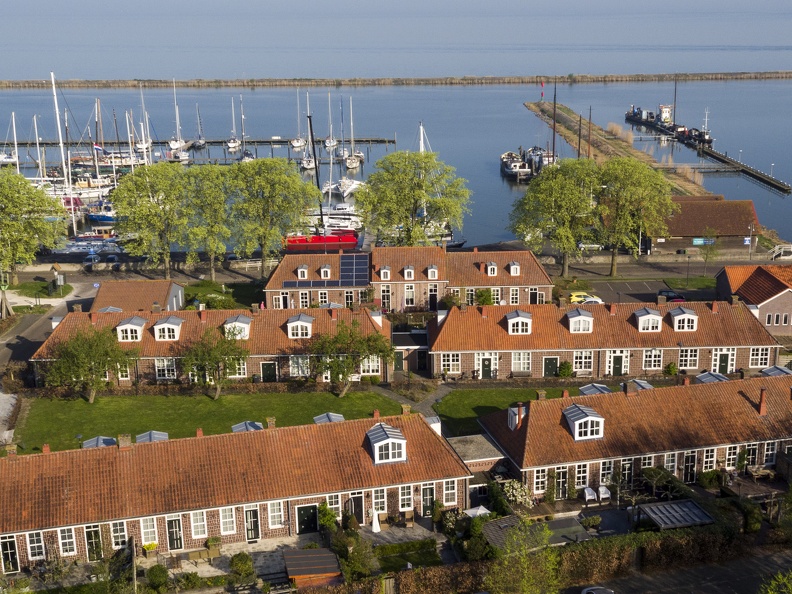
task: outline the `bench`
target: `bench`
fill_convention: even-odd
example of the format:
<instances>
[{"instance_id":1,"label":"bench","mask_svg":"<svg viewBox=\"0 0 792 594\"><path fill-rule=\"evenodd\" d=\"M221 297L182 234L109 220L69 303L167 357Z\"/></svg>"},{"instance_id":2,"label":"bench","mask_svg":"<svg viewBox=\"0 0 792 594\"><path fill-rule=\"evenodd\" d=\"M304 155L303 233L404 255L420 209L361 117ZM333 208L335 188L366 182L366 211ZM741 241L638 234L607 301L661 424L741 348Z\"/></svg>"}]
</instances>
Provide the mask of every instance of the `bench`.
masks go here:
<instances>
[{"instance_id":1,"label":"bench","mask_svg":"<svg viewBox=\"0 0 792 594\"><path fill-rule=\"evenodd\" d=\"M769 468L766 468L762 466L748 466L747 469L748 473L752 476L755 484L758 478L767 478L771 480L775 479L775 471Z\"/></svg>"},{"instance_id":2,"label":"bench","mask_svg":"<svg viewBox=\"0 0 792 594\"><path fill-rule=\"evenodd\" d=\"M203 549L192 551L185 553L187 561L193 562L197 567L197 562L203 560L208 560L211 564L211 560L220 556L221 556L220 549L215 547L208 549Z\"/></svg>"}]
</instances>

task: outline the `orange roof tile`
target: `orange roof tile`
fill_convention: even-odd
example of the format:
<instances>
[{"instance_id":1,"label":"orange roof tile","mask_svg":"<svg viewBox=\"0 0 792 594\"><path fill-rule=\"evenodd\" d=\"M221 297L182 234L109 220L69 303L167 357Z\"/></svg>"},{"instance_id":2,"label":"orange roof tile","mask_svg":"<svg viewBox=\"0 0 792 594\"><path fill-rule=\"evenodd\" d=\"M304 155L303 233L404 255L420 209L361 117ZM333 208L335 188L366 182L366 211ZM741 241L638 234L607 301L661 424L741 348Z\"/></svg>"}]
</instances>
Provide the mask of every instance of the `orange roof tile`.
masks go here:
<instances>
[{"instance_id":1,"label":"orange roof tile","mask_svg":"<svg viewBox=\"0 0 792 594\"><path fill-rule=\"evenodd\" d=\"M743 236L747 234L750 226L756 229L760 228L752 200L675 200L681 209L667 220L668 236L677 237L702 237L708 227L714 229L717 236Z\"/></svg>"},{"instance_id":2,"label":"orange roof tile","mask_svg":"<svg viewBox=\"0 0 792 594\"><path fill-rule=\"evenodd\" d=\"M537 260L532 251L526 251L450 252L446 254L446 265L449 285L453 287L502 286L518 286L533 285L538 286L553 285L552 281L541 264ZM491 277L486 275L486 264L493 261L497 266L497 276ZM509 271L508 264L514 261L520 264L520 274L512 277Z\"/></svg>"},{"instance_id":3,"label":"orange roof tile","mask_svg":"<svg viewBox=\"0 0 792 594\"><path fill-rule=\"evenodd\" d=\"M725 274L731 291L739 296L749 304L758 305L786 290L792 289L792 265L745 265L743 266L725 266L719 274Z\"/></svg>"},{"instance_id":4,"label":"orange roof tile","mask_svg":"<svg viewBox=\"0 0 792 594\"><path fill-rule=\"evenodd\" d=\"M514 431L509 430L506 409L482 418L481 424L521 468L527 468L718 446L723 445L788 439L792 437L792 376L780 376L644 390L626 396L623 392L530 402L521 429ZM575 442L562 411L573 402L590 407L605 419L604 438ZM760 388L766 388L767 415L761 417L759 413Z\"/></svg>"},{"instance_id":5,"label":"orange roof tile","mask_svg":"<svg viewBox=\"0 0 792 594\"><path fill-rule=\"evenodd\" d=\"M317 425L307 425L131 445L130 450L112 447L0 458L0 506L7 511L0 515L0 533L8 533L266 501L402 484L467 477L470 473L450 446L432 430L420 415L384 417L380 420L402 431L406 439L407 462L374 465L365 433L378 421L367 419Z\"/></svg>"},{"instance_id":6,"label":"orange roof tile","mask_svg":"<svg viewBox=\"0 0 792 594\"><path fill-rule=\"evenodd\" d=\"M438 279L443 280L447 279L446 266L446 251L441 247L389 247L373 248L371 254L372 273L371 278L372 282L382 282L378 271L389 265L391 272L390 282L407 282L404 276L404 266L414 266L414 281L428 281L428 267L434 265L438 267Z\"/></svg>"},{"instance_id":7,"label":"orange roof tile","mask_svg":"<svg viewBox=\"0 0 792 594\"><path fill-rule=\"evenodd\" d=\"M731 305L725 302L718 302L718 313L713 313L711 304L700 302L662 304L624 303L614 304L616 314L611 316L608 304L572 305L561 308L553 304L509 306L494 306L453 308L439 327L435 324L430 325L430 350L438 352L480 351L604 349L609 348L676 348L680 341L687 347L730 346L777 346L776 342L763 326L744 304ZM660 332L639 332L634 313L645 306L660 311L663 320ZM669 312L681 305L698 315L697 331L674 331ZM505 315L519 309L532 315L532 334L509 335ZM591 312L593 316L593 331L589 333L570 333L566 315L578 308Z\"/></svg>"},{"instance_id":8,"label":"orange roof tile","mask_svg":"<svg viewBox=\"0 0 792 594\"><path fill-rule=\"evenodd\" d=\"M731 291L734 294L759 266L760 265L735 265L733 266L725 266L717 275L725 274Z\"/></svg>"},{"instance_id":9,"label":"orange roof tile","mask_svg":"<svg viewBox=\"0 0 792 594\"><path fill-rule=\"evenodd\" d=\"M369 311L364 309L355 312L345 308L330 309L320 308L290 310L279 309L253 310L220 310L163 312L156 314L149 312L135 312L137 316L146 320L141 342L121 342L122 346L130 350L139 350L139 357L177 357L183 355L185 349L200 338L207 328L213 328L219 332L227 319L241 314L251 317L250 338L242 342L252 355L271 355L304 352L310 339L290 339L287 334L286 323L290 317L303 313L313 318L312 335L333 333L339 321L343 321L348 325L357 320L364 336L377 331L390 339L391 324L383 315L381 327L377 324ZM72 313L68 314L33 356L31 361L52 358L52 350L57 342L75 335L79 329L89 328L93 325L97 328L115 328L121 321L130 317L129 313ZM174 315L183 320L178 341L156 341L153 329L154 323ZM202 312L206 317L206 322L201 321Z\"/></svg>"},{"instance_id":10,"label":"orange roof tile","mask_svg":"<svg viewBox=\"0 0 792 594\"><path fill-rule=\"evenodd\" d=\"M172 287L178 283L167 280L122 280L118 281L102 281L92 304L91 311L96 311L108 307L115 307L127 312L138 311L151 311L153 303L157 302L164 310L168 304L168 300Z\"/></svg>"},{"instance_id":11,"label":"orange roof tile","mask_svg":"<svg viewBox=\"0 0 792 594\"><path fill-rule=\"evenodd\" d=\"M340 274L341 253L325 254L314 254L286 254L270 277L264 290L277 290L282 289L285 281L315 281L322 280L320 270L323 265L330 265L330 280L339 280ZM307 265L307 278L301 280L298 276L298 266ZM365 283L356 286L365 287L369 284L367 279Z\"/></svg>"}]
</instances>

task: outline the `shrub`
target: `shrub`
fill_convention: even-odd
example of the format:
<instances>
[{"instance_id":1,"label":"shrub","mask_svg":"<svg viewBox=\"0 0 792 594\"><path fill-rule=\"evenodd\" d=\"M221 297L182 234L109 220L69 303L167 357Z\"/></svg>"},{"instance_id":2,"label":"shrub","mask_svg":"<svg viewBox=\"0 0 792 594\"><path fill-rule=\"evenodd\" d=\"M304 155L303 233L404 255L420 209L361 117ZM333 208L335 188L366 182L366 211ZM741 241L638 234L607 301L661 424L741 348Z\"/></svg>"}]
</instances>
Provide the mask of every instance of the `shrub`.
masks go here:
<instances>
[{"instance_id":1,"label":"shrub","mask_svg":"<svg viewBox=\"0 0 792 594\"><path fill-rule=\"evenodd\" d=\"M191 590L200 588L204 586L204 581L196 572L187 572L180 574L177 578L177 582L179 589L186 590Z\"/></svg>"},{"instance_id":2,"label":"shrub","mask_svg":"<svg viewBox=\"0 0 792 594\"><path fill-rule=\"evenodd\" d=\"M378 385L380 382L380 377L378 376L369 376L369 382L373 385Z\"/></svg>"},{"instance_id":3,"label":"shrub","mask_svg":"<svg viewBox=\"0 0 792 594\"><path fill-rule=\"evenodd\" d=\"M571 481L568 486L567 493L567 498L570 500L576 500L578 496L578 490L574 482L575 481Z\"/></svg>"},{"instance_id":4,"label":"shrub","mask_svg":"<svg viewBox=\"0 0 792 594\"><path fill-rule=\"evenodd\" d=\"M488 491L491 510L499 515L504 516L511 514L512 511L508 504L502 489L498 483L494 482L490 482L488 485Z\"/></svg>"},{"instance_id":5,"label":"shrub","mask_svg":"<svg viewBox=\"0 0 792 594\"><path fill-rule=\"evenodd\" d=\"M235 301L231 296L212 294L205 295L206 306L211 309L234 309L238 307Z\"/></svg>"},{"instance_id":6,"label":"shrub","mask_svg":"<svg viewBox=\"0 0 792 594\"><path fill-rule=\"evenodd\" d=\"M214 548L218 547L222 544L222 540L221 537L217 536L213 536L208 538L205 544L206 548Z\"/></svg>"},{"instance_id":7,"label":"shrub","mask_svg":"<svg viewBox=\"0 0 792 594\"><path fill-rule=\"evenodd\" d=\"M397 555L402 555L412 553L434 551L437 547L437 541L431 537L425 539L391 544L379 545L374 550L374 554L379 558Z\"/></svg>"},{"instance_id":8,"label":"shrub","mask_svg":"<svg viewBox=\"0 0 792 594\"><path fill-rule=\"evenodd\" d=\"M335 531L337 525L337 521L335 513L328 505L326 502L321 502L318 508L318 522L320 527L331 533Z\"/></svg>"},{"instance_id":9,"label":"shrub","mask_svg":"<svg viewBox=\"0 0 792 594\"><path fill-rule=\"evenodd\" d=\"M167 586L169 582L168 571L166 567L160 564L157 564L148 569L146 575L149 587L158 592L163 591Z\"/></svg>"},{"instance_id":10,"label":"shrub","mask_svg":"<svg viewBox=\"0 0 792 594\"><path fill-rule=\"evenodd\" d=\"M456 509L445 511L442 515L443 532L449 536L454 536L456 533L456 529L457 523L461 518L464 515Z\"/></svg>"},{"instance_id":11,"label":"shrub","mask_svg":"<svg viewBox=\"0 0 792 594\"><path fill-rule=\"evenodd\" d=\"M249 553L243 551L235 554L231 557L229 565L233 576L237 582L245 581L255 575L252 557Z\"/></svg>"},{"instance_id":12,"label":"shrub","mask_svg":"<svg viewBox=\"0 0 792 594\"><path fill-rule=\"evenodd\" d=\"M302 550L318 549L320 545L316 542L310 542L301 547Z\"/></svg>"},{"instance_id":13,"label":"shrub","mask_svg":"<svg viewBox=\"0 0 792 594\"><path fill-rule=\"evenodd\" d=\"M544 501L548 503L552 506L554 506L556 501L556 474L554 469L550 469L547 473L546 482L546 487L544 497Z\"/></svg>"},{"instance_id":14,"label":"shrub","mask_svg":"<svg viewBox=\"0 0 792 594\"><path fill-rule=\"evenodd\" d=\"M443 506L442 502L438 500L434 500L432 508L432 520L435 524L442 520Z\"/></svg>"},{"instance_id":15,"label":"shrub","mask_svg":"<svg viewBox=\"0 0 792 594\"><path fill-rule=\"evenodd\" d=\"M153 551L157 549L158 543L154 542L150 543L148 543L143 545L143 549L147 550L148 551Z\"/></svg>"},{"instance_id":16,"label":"shrub","mask_svg":"<svg viewBox=\"0 0 792 594\"><path fill-rule=\"evenodd\" d=\"M475 300L478 305L493 305L492 293L490 289L477 289L475 292Z\"/></svg>"},{"instance_id":17,"label":"shrub","mask_svg":"<svg viewBox=\"0 0 792 594\"><path fill-rule=\"evenodd\" d=\"M598 529L602 519L600 515L593 515L595 516L586 517L582 520L580 522L583 527L587 529L591 528Z\"/></svg>"},{"instance_id":18,"label":"shrub","mask_svg":"<svg viewBox=\"0 0 792 594\"><path fill-rule=\"evenodd\" d=\"M672 376L677 375L678 371L678 368L675 362L669 362L665 367L663 371L664 375Z\"/></svg>"},{"instance_id":19,"label":"shrub","mask_svg":"<svg viewBox=\"0 0 792 594\"><path fill-rule=\"evenodd\" d=\"M525 485L521 481L512 479L507 481L503 484L503 493L509 503L524 505L531 508L533 504L533 494L530 488Z\"/></svg>"},{"instance_id":20,"label":"shrub","mask_svg":"<svg viewBox=\"0 0 792 594\"><path fill-rule=\"evenodd\" d=\"M224 575L215 575L217 576L212 576L205 578L206 585L210 587L215 587L224 586L228 585L228 576Z\"/></svg>"},{"instance_id":21,"label":"shrub","mask_svg":"<svg viewBox=\"0 0 792 594\"><path fill-rule=\"evenodd\" d=\"M568 361L562 361L559 366L557 373L559 377L571 377L573 373L572 364Z\"/></svg>"},{"instance_id":22,"label":"shrub","mask_svg":"<svg viewBox=\"0 0 792 594\"><path fill-rule=\"evenodd\" d=\"M697 478L697 483L702 487L706 489L713 489L718 487L720 483L720 472L717 470L711 470L709 471L701 472Z\"/></svg>"}]
</instances>

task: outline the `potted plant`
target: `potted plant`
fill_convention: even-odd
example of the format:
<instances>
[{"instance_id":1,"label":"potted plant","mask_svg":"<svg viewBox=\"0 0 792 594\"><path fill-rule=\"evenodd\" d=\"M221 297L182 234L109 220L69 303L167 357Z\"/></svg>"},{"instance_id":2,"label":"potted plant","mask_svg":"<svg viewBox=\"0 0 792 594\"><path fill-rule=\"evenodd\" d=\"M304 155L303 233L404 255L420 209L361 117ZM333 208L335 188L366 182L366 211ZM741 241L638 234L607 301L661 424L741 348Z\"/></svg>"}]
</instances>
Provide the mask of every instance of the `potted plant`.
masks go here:
<instances>
[{"instance_id":1,"label":"potted plant","mask_svg":"<svg viewBox=\"0 0 792 594\"><path fill-rule=\"evenodd\" d=\"M206 548L210 550L213 549L218 549L222 543L222 538L218 536L209 537L206 541Z\"/></svg>"},{"instance_id":2,"label":"potted plant","mask_svg":"<svg viewBox=\"0 0 792 594\"><path fill-rule=\"evenodd\" d=\"M151 558L156 557L157 548L158 544L157 542L147 543L142 546L143 551L143 555L147 558Z\"/></svg>"}]
</instances>

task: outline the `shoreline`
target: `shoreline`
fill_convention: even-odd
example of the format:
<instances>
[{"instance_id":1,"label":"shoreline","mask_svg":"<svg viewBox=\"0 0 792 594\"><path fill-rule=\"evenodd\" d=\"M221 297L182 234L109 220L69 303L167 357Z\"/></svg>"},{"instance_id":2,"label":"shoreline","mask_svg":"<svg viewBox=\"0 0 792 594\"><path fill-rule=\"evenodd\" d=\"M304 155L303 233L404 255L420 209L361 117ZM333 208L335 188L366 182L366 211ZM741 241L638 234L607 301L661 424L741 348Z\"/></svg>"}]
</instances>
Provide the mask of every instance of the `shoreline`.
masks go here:
<instances>
[{"instance_id":1,"label":"shoreline","mask_svg":"<svg viewBox=\"0 0 792 594\"><path fill-rule=\"evenodd\" d=\"M330 78L260 79L194 79L174 81L178 88L209 88L324 87L403 86L476 86L499 85L525 85L558 83L567 85L584 84L663 82L735 81L752 80L779 80L792 79L792 71L765 71L759 72L625 74L604 74L598 75L572 74L561 76L478 76L407 78L394 77L334 79ZM144 79L112 80L65 79L56 81L59 88L137 88L141 83L147 88L173 88L174 80ZM0 80L0 90L51 88L50 80Z\"/></svg>"}]
</instances>

